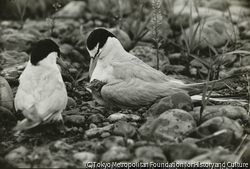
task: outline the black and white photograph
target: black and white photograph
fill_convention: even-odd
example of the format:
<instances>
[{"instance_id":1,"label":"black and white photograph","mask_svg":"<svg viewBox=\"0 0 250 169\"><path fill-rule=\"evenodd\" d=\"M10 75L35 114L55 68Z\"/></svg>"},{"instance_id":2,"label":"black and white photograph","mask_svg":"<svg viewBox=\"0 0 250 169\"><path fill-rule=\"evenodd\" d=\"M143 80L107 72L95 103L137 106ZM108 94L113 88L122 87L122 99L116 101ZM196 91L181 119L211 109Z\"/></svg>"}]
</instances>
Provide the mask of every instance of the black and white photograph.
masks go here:
<instances>
[{"instance_id":1,"label":"black and white photograph","mask_svg":"<svg viewBox=\"0 0 250 169\"><path fill-rule=\"evenodd\" d=\"M250 0L0 0L0 169L19 168L84 168L88 169L103 168L155 168L168 169L188 168L249 169L250 163Z\"/></svg>"}]
</instances>

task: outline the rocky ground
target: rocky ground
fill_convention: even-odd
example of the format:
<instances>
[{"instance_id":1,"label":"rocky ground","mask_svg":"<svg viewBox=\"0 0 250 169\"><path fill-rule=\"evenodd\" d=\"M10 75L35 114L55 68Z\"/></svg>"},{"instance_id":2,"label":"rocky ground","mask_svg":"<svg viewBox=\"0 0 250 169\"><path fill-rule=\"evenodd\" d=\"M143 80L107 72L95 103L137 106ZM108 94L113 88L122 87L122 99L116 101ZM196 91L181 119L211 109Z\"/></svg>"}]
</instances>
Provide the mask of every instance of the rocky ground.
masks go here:
<instances>
[{"instance_id":1,"label":"rocky ground","mask_svg":"<svg viewBox=\"0 0 250 169\"><path fill-rule=\"evenodd\" d=\"M175 1L167 0L159 1L107 0L72 1L64 0L59 3L47 0L32 1L22 0L0 1L0 72L0 89L1 93L0 108L0 168L9 168L13 167L24 168L70 168L124 166L132 165L137 167L148 166L155 167L160 164L176 166L184 164L188 166L194 165L205 166L211 165L233 167L246 166L250 164L250 139L248 135L250 131L249 101L247 96L249 95L250 47L250 2L233 0L223 1L211 0L193 1L179 0ZM213 91L212 95L223 96L225 101L193 102L189 96L182 93L178 93L164 98L150 107L143 107L137 111L125 110L109 110L97 104L85 87L89 80L88 74L89 56L86 47L86 39L89 33L96 27L104 27L115 33L126 50L135 55L151 66L159 69L167 75L180 79L187 83L191 83L224 78L235 75L241 75L219 90ZM18 78L26 66L32 48L35 42L45 38L51 38L60 45L61 55L68 69L62 69L62 73L68 92L68 104L66 110L62 113L65 124L71 131L62 135L56 128L56 124L50 124L42 125L16 135L11 130L15 125L17 121L23 119L23 115L14 111L13 101L18 85ZM157 65L157 52L159 57L159 65ZM209 93L204 86L204 93Z\"/></svg>"}]
</instances>

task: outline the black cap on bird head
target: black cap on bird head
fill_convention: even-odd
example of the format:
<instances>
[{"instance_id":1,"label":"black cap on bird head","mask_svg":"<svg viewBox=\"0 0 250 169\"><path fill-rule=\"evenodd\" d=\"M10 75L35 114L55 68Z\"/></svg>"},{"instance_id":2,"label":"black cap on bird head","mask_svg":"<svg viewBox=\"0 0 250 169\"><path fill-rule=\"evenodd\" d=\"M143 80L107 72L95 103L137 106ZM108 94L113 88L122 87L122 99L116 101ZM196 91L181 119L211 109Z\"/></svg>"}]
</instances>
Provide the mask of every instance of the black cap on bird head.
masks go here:
<instances>
[{"instance_id":1,"label":"black cap on bird head","mask_svg":"<svg viewBox=\"0 0 250 169\"><path fill-rule=\"evenodd\" d=\"M30 60L33 65L37 65L37 63L47 57L50 53L55 52L59 53L58 54L59 57L60 55L60 51L59 47L55 42L50 39L45 39L38 41L35 46L31 54L31 56Z\"/></svg>"},{"instance_id":2,"label":"black cap on bird head","mask_svg":"<svg viewBox=\"0 0 250 169\"><path fill-rule=\"evenodd\" d=\"M87 42L87 46L88 50L90 50L94 49L97 45L99 43L98 49L99 47L99 49L103 47L109 37L116 37L116 36L107 30L102 28L98 28L98 29L93 30L89 36L88 35Z\"/></svg>"}]
</instances>

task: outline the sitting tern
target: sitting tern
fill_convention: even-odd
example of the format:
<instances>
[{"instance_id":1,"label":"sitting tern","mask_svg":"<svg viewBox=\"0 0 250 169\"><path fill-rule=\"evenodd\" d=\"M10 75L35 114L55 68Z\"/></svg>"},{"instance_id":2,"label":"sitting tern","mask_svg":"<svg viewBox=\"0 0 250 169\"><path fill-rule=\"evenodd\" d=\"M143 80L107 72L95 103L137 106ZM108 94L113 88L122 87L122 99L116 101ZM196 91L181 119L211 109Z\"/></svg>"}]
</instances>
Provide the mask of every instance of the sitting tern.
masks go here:
<instances>
[{"instance_id":1,"label":"sitting tern","mask_svg":"<svg viewBox=\"0 0 250 169\"><path fill-rule=\"evenodd\" d=\"M126 51L114 34L103 28L97 28L91 32L87 39L87 49L91 58L89 71L90 81L88 87L92 92L94 99L100 104L110 108L114 107L121 108L136 109L141 107L150 105L159 99L170 95L177 92L184 92L190 95L199 94L202 90L204 83L185 84L181 81L168 76L161 72L151 67L135 56ZM210 88L214 82L216 82L217 87L222 85L226 79L221 80L210 82ZM99 81L103 86L98 85Z\"/></svg>"},{"instance_id":2,"label":"sitting tern","mask_svg":"<svg viewBox=\"0 0 250 169\"><path fill-rule=\"evenodd\" d=\"M29 129L34 127L42 123L45 123L51 121L61 121L63 124L62 114L61 116L62 111L66 108L68 98L66 88L64 83L58 66L56 63L57 60L60 55L60 50L58 45L53 41L49 39L45 39L37 42L32 52L28 63L25 69L21 75L19 79L19 84L17 92L14 100L15 106L16 111L21 111L25 118L15 126L13 130L21 131Z\"/></svg>"}]
</instances>

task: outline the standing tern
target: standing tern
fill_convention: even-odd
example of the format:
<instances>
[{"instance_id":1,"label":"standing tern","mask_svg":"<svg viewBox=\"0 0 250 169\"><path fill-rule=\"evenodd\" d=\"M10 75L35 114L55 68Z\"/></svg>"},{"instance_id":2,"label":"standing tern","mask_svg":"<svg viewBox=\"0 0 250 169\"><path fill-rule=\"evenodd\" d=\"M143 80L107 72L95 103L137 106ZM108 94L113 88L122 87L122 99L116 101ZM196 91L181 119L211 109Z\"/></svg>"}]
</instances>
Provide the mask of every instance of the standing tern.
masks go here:
<instances>
[{"instance_id":1,"label":"standing tern","mask_svg":"<svg viewBox=\"0 0 250 169\"><path fill-rule=\"evenodd\" d=\"M14 103L16 111L21 111L25 118L14 127L14 130L20 131L29 129L34 127L42 123L45 123L51 121L61 121L63 124L63 119L61 113L66 108L67 102L67 93L58 65L55 63L60 55L60 50L58 45L53 41L49 39L45 39L37 42L37 43L32 52L28 63L25 69L21 75L19 79L19 84Z\"/></svg>"}]
</instances>

